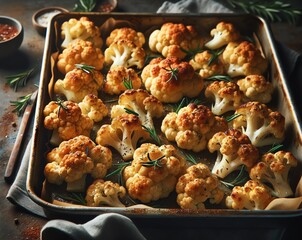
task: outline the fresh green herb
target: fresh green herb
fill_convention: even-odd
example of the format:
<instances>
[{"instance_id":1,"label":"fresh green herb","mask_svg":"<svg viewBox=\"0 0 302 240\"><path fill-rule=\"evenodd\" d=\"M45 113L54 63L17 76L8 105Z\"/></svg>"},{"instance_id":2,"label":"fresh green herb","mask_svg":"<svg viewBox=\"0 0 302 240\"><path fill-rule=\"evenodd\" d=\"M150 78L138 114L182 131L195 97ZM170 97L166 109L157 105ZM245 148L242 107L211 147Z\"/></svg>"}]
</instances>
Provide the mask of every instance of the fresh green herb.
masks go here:
<instances>
[{"instance_id":1,"label":"fresh green herb","mask_svg":"<svg viewBox=\"0 0 302 240\"><path fill-rule=\"evenodd\" d=\"M60 112L60 110L63 109L65 111L69 110L68 109L66 105L64 104L64 100L63 100L59 98L57 98L56 103L57 103L59 107L58 108L58 114L57 112L59 118Z\"/></svg>"},{"instance_id":2,"label":"fresh green herb","mask_svg":"<svg viewBox=\"0 0 302 240\"><path fill-rule=\"evenodd\" d=\"M273 144L272 148L267 151L267 153L274 153L281 149L282 147L283 149L283 145L281 144L276 145L274 146Z\"/></svg>"},{"instance_id":3,"label":"fresh green herb","mask_svg":"<svg viewBox=\"0 0 302 240\"><path fill-rule=\"evenodd\" d=\"M176 66L176 68L172 68L171 64L170 66L169 64L169 68L162 68L172 75L170 77L167 81L167 82L172 81L170 80L175 79L177 82L178 78L178 74L179 70Z\"/></svg>"},{"instance_id":4,"label":"fresh green herb","mask_svg":"<svg viewBox=\"0 0 302 240\"><path fill-rule=\"evenodd\" d=\"M124 108L125 112L128 114L132 114L136 116L138 116L140 115L136 112L128 108Z\"/></svg>"},{"instance_id":5,"label":"fresh green herb","mask_svg":"<svg viewBox=\"0 0 302 240\"><path fill-rule=\"evenodd\" d=\"M133 89L133 83L130 77L128 75L128 78L123 78L123 83L126 89Z\"/></svg>"},{"instance_id":6,"label":"fresh green herb","mask_svg":"<svg viewBox=\"0 0 302 240\"><path fill-rule=\"evenodd\" d=\"M232 121L242 115L240 114L233 114L233 115L225 117L225 118L227 122L231 122Z\"/></svg>"},{"instance_id":7,"label":"fresh green herb","mask_svg":"<svg viewBox=\"0 0 302 240\"><path fill-rule=\"evenodd\" d=\"M105 100L104 103L110 103L117 102L119 100L117 99L111 99L109 100Z\"/></svg>"},{"instance_id":8,"label":"fresh green herb","mask_svg":"<svg viewBox=\"0 0 302 240\"><path fill-rule=\"evenodd\" d=\"M187 50L183 48L180 48L182 52L183 50L184 54L185 52L187 56L186 57L187 59L191 59L195 57L195 55L204 51L205 51L205 49L199 46L197 48L193 49L189 49Z\"/></svg>"},{"instance_id":9,"label":"fresh green herb","mask_svg":"<svg viewBox=\"0 0 302 240\"><path fill-rule=\"evenodd\" d=\"M118 167L113 171L109 173L105 176L106 178L114 175L121 175L122 172L124 168L130 165L131 164L131 160L130 162L123 162L115 164L112 165Z\"/></svg>"},{"instance_id":10,"label":"fresh green herb","mask_svg":"<svg viewBox=\"0 0 302 240\"><path fill-rule=\"evenodd\" d=\"M210 81L224 81L228 82L232 81L231 77L227 75L215 75L211 76L205 79L205 80Z\"/></svg>"},{"instance_id":11,"label":"fresh green herb","mask_svg":"<svg viewBox=\"0 0 302 240\"><path fill-rule=\"evenodd\" d=\"M10 101L11 105L11 106L15 106L15 109L14 107L13 112L16 112L18 116L21 116L25 109L28 104L30 104L31 100L30 101L32 94L32 93L25 96L22 96L18 98L20 100L14 101Z\"/></svg>"},{"instance_id":12,"label":"fresh green herb","mask_svg":"<svg viewBox=\"0 0 302 240\"><path fill-rule=\"evenodd\" d=\"M231 6L236 9L238 8L242 10L247 13L254 14L258 15L272 22L278 22L285 21L294 25L298 17L302 15L302 13L301 9L297 9L293 8L291 4L287 3L282 2L284 1L266 0L255 0L251 1L243 0L227 0L227 1L230 5Z\"/></svg>"},{"instance_id":13,"label":"fresh green herb","mask_svg":"<svg viewBox=\"0 0 302 240\"><path fill-rule=\"evenodd\" d=\"M249 178L247 171L246 172L245 167L243 164L237 176L233 179L228 180L227 177L223 182L221 179L221 183L225 185L227 188L231 189L236 186L240 186L244 185Z\"/></svg>"},{"instance_id":14,"label":"fresh green herb","mask_svg":"<svg viewBox=\"0 0 302 240\"><path fill-rule=\"evenodd\" d=\"M57 197L60 198L65 201L75 203L73 204L87 205L86 201L84 197L81 193L69 193L67 194L57 194Z\"/></svg>"},{"instance_id":15,"label":"fresh green herb","mask_svg":"<svg viewBox=\"0 0 302 240\"><path fill-rule=\"evenodd\" d=\"M148 65L152 59L158 58L162 56L160 55L153 55L147 54L145 59L144 66Z\"/></svg>"},{"instance_id":16,"label":"fresh green herb","mask_svg":"<svg viewBox=\"0 0 302 240\"><path fill-rule=\"evenodd\" d=\"M212 55L208 62L208 66L209 66L215 62L216 60L217 62L218 57L222 54L225 48L224 47L219 49L213 50L208 49L210 50L208 50L211 54Z\"/></svg>"},{"instance_id":17,"label":"fresh green herb","mask_svg":"<svg viewBox=\"0 0 302 240\"><path fill-rule=\"evenodd\" d=\"M190 103L199 104L202 102L198 99L190 99L186 97L184 97L180 102L180 103L173 106L174 112L178 113L180 109L190 104Z\"/></svg>"},{"instance_id":18,"label":"fresh green herb","mask_svg":"<svg viewBox=\"0 0 302 240\"><path fill-rule=\"evenodd\" d=\"M150 158L150 154L148 152L147 155L149 161L145 162L141 162L142 164L142 166L149 167L154 167L154 170L156 170L156 168L161 168L162 166L160 162L165 156L165 155L162 156L155 160L153 160Z\"/></svg>"},{"instance_id":19,"label":"fresh green herb","mask_svg":"<svg viewBox=\"0 0 302 240\"><path fill-rule=\"evenodd\" d=\"M197 162L195 158L190 154L188 153L182 152L182 155L184 155L185 159L193 164L197 164Z\"/></svg>"},{"instance_id":20,"label":"fresh green herb","mask_svg":"<svg viewBox=\"0 0 302 240\"><path fill-rule=\"evenodd\" d=\"M29 70L21 73L9 76L6 77L7 81L8 84L12 87L13 87L15 92L17 91L19 87L23 87L26 86L28 80L32 73L34 72L35 68L33 68Z\"/></svg>"},{"instance_id":21,"label":"fresh green herb","mask_svg":"<svg viewBox=\"0 0 302 240\"><path fill-rule=\"evenodd\" d=\"M95 67L93 66L91 66L83 64L75 64L75 67L84 71L87 73L92 74L95 69Z\"/></svg>"},{"instance_id":22,"label":"fresh green herb","mask_svg":"<svg viewBox=\"0 0 302 240\"><path fill-rule=\"evenodd\" d=\"M89 12L93 11L94 7L95 8L97 0L79 0L79 4L76 3L73 9L76 12Z\"/></svg>"},{"instance_id":23,"label":"fresh green herb","mask_svg":"<svg viewBox=\"0 0 302 240\"><path fill-rule=\"evenodd\" d=\"M150 137L159 145L161 145L161 141L157 133L156 134L156 130L153 128L149 128L143 125L142 126L144 129L145 130L149 133Z\"/></svg>"}]
</instances>

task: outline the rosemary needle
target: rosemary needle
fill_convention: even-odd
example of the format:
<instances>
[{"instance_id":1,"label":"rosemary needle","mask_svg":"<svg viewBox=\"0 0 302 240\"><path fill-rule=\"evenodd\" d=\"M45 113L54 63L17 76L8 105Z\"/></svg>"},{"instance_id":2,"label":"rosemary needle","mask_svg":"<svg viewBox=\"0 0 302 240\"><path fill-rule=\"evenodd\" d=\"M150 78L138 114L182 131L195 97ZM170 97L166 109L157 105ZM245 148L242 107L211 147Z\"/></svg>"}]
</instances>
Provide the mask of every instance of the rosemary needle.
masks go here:
<instances>
[{"instance_id":1,"label":"rosemary needle","mask_svg":"<svg viewBox=\"0 0 302 240\"><path fill-rule=\"evenodd\" d=\"M30 104L32 93L28 94L29 95L19 97L17 101L10 101L11 105L11 106L15 106L15 109L14 107L13 112L16 112L18 116L22 115L22 114L24 111L27 105Z\"/></svg>"}]
</instances>

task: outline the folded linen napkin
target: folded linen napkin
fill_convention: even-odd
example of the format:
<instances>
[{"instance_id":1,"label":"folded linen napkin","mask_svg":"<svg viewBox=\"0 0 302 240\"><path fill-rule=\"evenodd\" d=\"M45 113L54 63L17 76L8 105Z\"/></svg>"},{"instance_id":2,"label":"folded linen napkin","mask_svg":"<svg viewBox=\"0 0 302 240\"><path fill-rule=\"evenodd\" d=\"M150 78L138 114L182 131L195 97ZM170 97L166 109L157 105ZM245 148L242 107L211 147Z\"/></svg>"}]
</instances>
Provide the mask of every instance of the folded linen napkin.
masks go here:
<instances>
[{"instance_id":1,"label":"folded linen napkin","mask_svg":"<svg viewBox=\"0 0 302 240\"><path fill-rule=\"evenodd\" d=\"M46 223L41 232L42 240L55 239L53 238L62 239L106 239L145 239L130 219L124 216L117 214L103 214L97 217L83 225L79 224L75 224L69 221L61 220L52 220ZM42 208L33 202L28 196L26 190L26 177L28 165L29 152L29 148L28 146L23 158L22 163L18 172L16 179L12 185L7 195L7 199L14 204L18 205L39 216L46 217ZM233 11L228 9L221 4L212 0L182 0L176 3L166 2L158 9L157 13L228 13ZM278 49L281 60L287 67L285 74L291 81L290 86L293 86L293 90L298 88L297 92L302 90L302 85L299 80L298 76L302 76L302 63L301 56L297 53L279 44Z\"/></svg>"}]
</instances>

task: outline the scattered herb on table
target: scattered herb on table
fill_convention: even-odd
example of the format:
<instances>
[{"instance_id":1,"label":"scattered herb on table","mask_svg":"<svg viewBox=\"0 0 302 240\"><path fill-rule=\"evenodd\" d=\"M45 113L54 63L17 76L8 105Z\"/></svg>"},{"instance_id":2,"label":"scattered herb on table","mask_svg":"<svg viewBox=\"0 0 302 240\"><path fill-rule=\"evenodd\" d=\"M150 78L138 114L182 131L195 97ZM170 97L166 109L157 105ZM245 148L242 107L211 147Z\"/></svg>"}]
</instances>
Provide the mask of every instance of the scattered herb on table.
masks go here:
<instances>
[{"instance_id":1,"label":"scattered herb on table","mask_svg":"<svg viewBox=\"0 0 302 240\"><path fill-rule=\"evenodd\" d=\"M14 107L13 112L16 112L18 116L21 116L23 113L27 105L30 104L31 100L31 97L33 93L32 93L28 94L29 95L19 97L17 101L10 101L11 105L11 106L15 106L15 109Z\"/></svg>"},{"instance_id":2,"label":"scattered herb on table","mask_svg":"<svg viewBox=\"0 0 302 240\"><path fill-rule=\"evenodd\" d=\"M290 23L295 24L296 21L298 17L302 15L302 11L299 9L294 9L290 3L284 3L283 1L267 0L256 0L252 1L244 0L227 0L227 1L232 8L236 9L240 9L247 13L254 14L255 14L268 20L272 22L278 22L285 21Z\"/></svg>"},{"instance_id":3,"label":"scattered herb on table","mask_svg":"<svg viewBox=\"0 0 302 240\"><path fill-rule=\"evenodd\" d=\"M13 89L14 87L14 91L17 92L18 88L26 86L28 80L32 74L34 72L35 68L33 68L29 70L18 74L12 75L6 77L8 85L9 84Z\"/></svg>"}]
</instances>

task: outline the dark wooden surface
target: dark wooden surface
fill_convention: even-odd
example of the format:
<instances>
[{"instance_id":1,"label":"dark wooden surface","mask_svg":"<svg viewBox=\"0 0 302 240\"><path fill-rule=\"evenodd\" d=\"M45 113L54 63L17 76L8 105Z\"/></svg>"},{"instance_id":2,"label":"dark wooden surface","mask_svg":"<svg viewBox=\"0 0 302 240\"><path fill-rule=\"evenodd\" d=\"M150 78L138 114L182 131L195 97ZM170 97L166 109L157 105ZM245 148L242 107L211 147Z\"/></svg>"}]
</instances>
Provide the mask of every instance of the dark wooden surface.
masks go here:
<instances>
[{"instance_id":1,"label":"dark wooden surface","mask_svg":"<svg viewBox=\"0 0 302 240\"><path fill-rule=\"evenodd\" d=\"M60 6L71 10L77 1L73 0L54 0L50 1L32 0L13 0L15 1L0 0L0 15L10 16L16 18L21 21L25 29L24 40L19 50L15 55L0 62L0 154L0 175L3 176L20 124L21 118L11 111L14 107L10 106L10 101L15 100L19 97L32 92L37 88L33 85L39 81L39 72L42 59L44 44L44 37L39 35L35 30L32 24L31 18L34 12L39 9L48 6ZM31 240L39 238L39 233L41 228L48 220L37 217L16 207L6 200L6 195L10 185L1 176L0 181L0 240L27 239ZM275 23L271 25L273 34L277 40L296 51L302 54L302 25L300 21L296 26L285 23ZM144 1L140 0L119 0L117 11L124 12L154 12L162 5L163 1L161 0ZM31 68L36 66L37 70L26 86L15 93L6 83L5 77ZM300 1L294 1L297 5Z\"/></svg>"}]
</instances>

